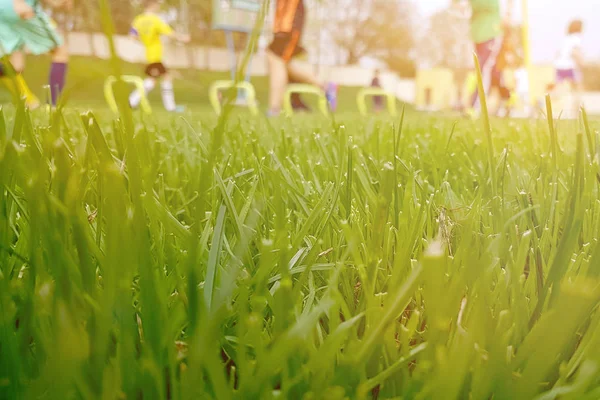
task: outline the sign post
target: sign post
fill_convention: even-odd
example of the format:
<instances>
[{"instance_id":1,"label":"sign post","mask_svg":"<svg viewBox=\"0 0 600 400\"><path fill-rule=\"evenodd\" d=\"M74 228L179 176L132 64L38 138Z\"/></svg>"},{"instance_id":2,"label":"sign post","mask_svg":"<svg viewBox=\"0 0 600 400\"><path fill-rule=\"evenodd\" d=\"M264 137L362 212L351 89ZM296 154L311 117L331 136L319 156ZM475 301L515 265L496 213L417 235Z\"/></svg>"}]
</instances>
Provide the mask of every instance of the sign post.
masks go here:
<instances>
[{"instance_id":1,"label":"sign post","mask_svg":"<svg viewBox=\"0 0 600 400\"><path fill-rule=\"evenodd\" d=\"M257 18L261 8L261 0L213 0L213 28L219 30L228 30L234 32L242 32L249 33L253 31Z\"/></svg>"},{"instance_id":2,"label":"sign post","mask_svg":"<svg viewBox=\"0 0 600 400\"><path fill-rule=\"evenodd\" d=\"M231 60L231 76L232 80L236 80L237 60L234 40L233 37L233 32L240 32L249 34L248 46L251 46L252 42L250 39L250 35L253 31L262 6L262 0L213 0L213 29L224 31ZM245 79L249 82L250 74L250 61L245 72ZM247 48L251 55L254 51L254 48Z\"/></svg>"}]
</instances>

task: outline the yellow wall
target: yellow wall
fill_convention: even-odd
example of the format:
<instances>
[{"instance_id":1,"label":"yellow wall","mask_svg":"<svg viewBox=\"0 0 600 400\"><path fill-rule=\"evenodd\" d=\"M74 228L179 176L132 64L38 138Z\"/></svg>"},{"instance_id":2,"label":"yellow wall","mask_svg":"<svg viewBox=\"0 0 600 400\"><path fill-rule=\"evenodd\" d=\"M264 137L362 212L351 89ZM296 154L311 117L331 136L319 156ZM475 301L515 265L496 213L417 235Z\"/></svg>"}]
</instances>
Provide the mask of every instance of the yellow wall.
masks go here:
<instances>
[{"instance_id":1,"label":"yellow wall","mask_svg":"<svg viewBox=\"0 0 600 400\"><path fill-rule=\"evenodd\" d=\"M452 107L456 100L457 87L455 82L453 73L450 69L440 68L435 68L431 69L424 69L417 71L416 82L417 91L416 96L416 105L420 108L428 108L437 110L448 109ZM547 93L547 86L555 81L555 69L551 66L533 66L529 72L530 92L532 100L536 101ZM470 96L467 90L463 90L463 104L468 103ZM430 102L429 106L426 103L426 89L431 89ZM507 74L507 83L512 82L510 70ZM460 84L465 89L470 86L468 81Z\"/></svg>"},{"instance_id":2,"label":"yellow wall","mask_svg":"<svg viewBox=\"0 0 600 400\"><path fill-rule=\"evenodd\" d=\"M416 76L416 84L417 88L416 99L416 105L420 108L428 108L438 110L451 108L455 99L456 87L452 70L441 68L433 68L435 69L418 70ZM427 105L427 98L426 94L429 89L430 93L430 101Z\"/></svg>"},{"instance_id":3,"label":"yellow wall","mask_svg":"<svg viewBox=\"0 0 600 400\"><path fill-rule=\"evenodd\" d=\"M537 100L538 99L546 94L548 85L554 83L556 74L555 70L553 66L532 66L530 73L529 71L530 88L530 92L533 98Z\"/></svg>"}]
</instances>

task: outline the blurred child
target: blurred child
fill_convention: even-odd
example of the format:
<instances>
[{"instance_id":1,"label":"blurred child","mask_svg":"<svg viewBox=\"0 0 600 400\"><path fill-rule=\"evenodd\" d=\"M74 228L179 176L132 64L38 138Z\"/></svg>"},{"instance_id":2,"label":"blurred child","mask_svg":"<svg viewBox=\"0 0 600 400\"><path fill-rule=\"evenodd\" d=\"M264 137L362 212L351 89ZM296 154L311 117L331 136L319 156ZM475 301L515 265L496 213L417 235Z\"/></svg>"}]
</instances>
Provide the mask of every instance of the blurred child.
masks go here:
<instances>
[{"instance_id":1,"label":"blurred child","mask_svg":"<svg viewBox=\"0 0 600 400\"><path fill-rule=\"evenodd\" d=\"M471 31L471 36L480 65L484 91L487 96L492 92L498 92L500 97L500 104L506 104L510 98L510 93L503 81L503 71L511 61L513 38L502 29L510 27L514 5L512 0L504 1L505 11L503 15L500 0L453 0L454 8L460 16L469 16ZM471 101L473 108L467 110L470 115L476 115L480 110L480 102L478 90L473 93Z\"/></svg>"},{"instance_id":2,"label":"blurred child","mask_svg":"<svg viewBox=\"0 0 600 400\"><path fill-rule=\"evenodd\" d=\"M146 0L145 5L145 11L134 19L130 33L135 38L143 44L146 50L147 65L145 69L146 78L144 82L145 95L152 91L156 85L157 80L161 80L161 93L164 107L169 112L181 111L184 109L176 105L174 95L172 78L169 74L167 69L163 63L163 45L161 41L161 36L166 36L174 39L180 42L186 43L190 41L190 36L175 32L168 24L163 21L159 15L161 4L159 0ZM129 104L134 108L138 107L144 94L137 90L130 95Z\"/></svg>"},{"instance_id":3,"label":"blurred child","mask_svg":"<svg viewBox=\"0 0 600 400\"><path fill-rule=\"evenodd\" d=\"M581 81L580 71L583 64L582 39L581 35L583 31L583 24L581 20L576 20L571 22L567 30L567 34L562 43L557 58L554 63L556 70L556 80L557 84L568 82L574 87L578 86Z\"/></svg>"},{"instance_id":4,"label":"blurred child","mask_svg":"<svg viewBox=\"0 0 600 400\"><path fill-rule=\"evenodd\" d=\"M497 62L498 57L502 44L502 17L500 4L500 0L469 0L471 11L470 26L471 24L471 38L475 46L475 51L479 60L485 93L489 94L494 84L501 80L501 71L498 67ZM475 110L479 111L481 106L478 91L475 91L472 98L472 105ZM464 7L465 0L454 0Z\"/></svg>"},{"instance_id":5,"label":"blurred child","mask_svg":"<svg viewBox=\"0 0 600 400\"><path fill-rule=\"evenodd\" d=\"M280 115L285 89L291 78L296 82L306 83L321 87L320 83L312 73L295 64L294 59L306 52L300 44L301 37L304 25L305 11L303 0L277 0L275 18L273 31L275 36L268 48L268 58L270 83L269 106L269 115L273 116Z\"/></svg>"},{"instance_id":6,"label":"blurred child","mask_svg":"<svg viewBox=\"0 0 600 400\"><path fill-rule=\"evenodd\" d=\"M383 100L384 100L382 96L374 96L373 99L373 108L376 113L381 112L383 109ZM380 70L375 70L374 76L371 82L371 87L376 88L381 88L380 74Z\"/></svg>"},{"instance_id":7,"label":"blurred child","mask_svg":"<svg viewBox=\"0 0 600 400\"><path fill-rule=\"evenodd\" d=\"M35 105L39 103L33 94L29 91L20 75L25 67L25 55L23 51L25 48L34 55L51 54L52 60L49 77L49 85L51 92L51 99L52 105L56 105L59 97L65 85L69 56L68 51L56 29L55 24L42 9L39 0L0 0L0 47L2 56L8 56L16 75L17 89L29 99L29 105ZM68 9L72 6L72 0L53 0L48 2L54 7L60 7Z\"/></svg>"},{"instance_id":8,"label":"blurred child","mask_svg":"<svg viewBox=\"0 0 600 400\"><path fill-rule=\"evenodd\" d=\"M518 30L513 29L510 25L505 25L503 31L504 33L500 50L497 61L497 68L500 74L492 77L491 86L491 90L497 92L499 97L499 102L498 107L495 113L499 116L509 116L513 105L511 100L514 96L506 81L506 73L510 70L517 68L519 63L520 58L518 54L519 42L519 37Z\"/></svg>"},{"instance_id":9,"label":"blurred child","mask_svg":"<svg viewBox=\"0 0 600 400\"><path fill-rule=\"evenodd\" d=\"M584 61L582 47L582 42L583 22L580 20L574 20L568 25L567 34L562 43L554 64L556 71L556 90L561 90L563 86L567 86L572 95L574 100L573 109L576 110L580 105L579 93L581 89L582 78L581 74L581 70Z\"/></svg>"}]
</instances>

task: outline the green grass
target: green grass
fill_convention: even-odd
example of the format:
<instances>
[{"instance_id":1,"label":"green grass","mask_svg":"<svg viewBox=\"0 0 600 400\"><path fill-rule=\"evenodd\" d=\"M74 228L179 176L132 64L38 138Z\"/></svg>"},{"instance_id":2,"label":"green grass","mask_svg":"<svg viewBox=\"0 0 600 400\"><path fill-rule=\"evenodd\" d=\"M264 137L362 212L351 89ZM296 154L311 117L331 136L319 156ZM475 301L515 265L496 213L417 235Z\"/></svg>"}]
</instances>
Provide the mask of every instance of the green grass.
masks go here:
<instances>
[{"instance_id":1,"label":"green grass","mask_svg":"<svg viewBox=\"0 0 600 400\"><path fill-rule=\"evenodd\" d=\"M208 114L189 112L183 117L160 114L148 118L126 115L116 122L106 112L81 114L71 107L53 115L5 109L0 122L0 399L146 399L251 398L332 399L404 398L409 399L598 399L600 383L600 207L597 122L562 122L550 130L546 121L524 122L492 121L491 133L478 122L452 120L412 113L397 121L342 115L335 122L317 117L271 120L243 115L219 121Z\"/></svg>"}]
</instances>

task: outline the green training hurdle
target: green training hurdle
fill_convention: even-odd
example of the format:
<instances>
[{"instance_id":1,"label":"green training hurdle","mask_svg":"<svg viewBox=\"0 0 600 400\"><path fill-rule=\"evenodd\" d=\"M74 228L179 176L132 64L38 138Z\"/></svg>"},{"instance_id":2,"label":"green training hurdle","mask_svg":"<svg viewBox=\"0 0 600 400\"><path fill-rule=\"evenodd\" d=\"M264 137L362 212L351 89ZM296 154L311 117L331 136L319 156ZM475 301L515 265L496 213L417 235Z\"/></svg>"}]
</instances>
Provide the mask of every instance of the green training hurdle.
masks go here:
<instances>
[{"instance_id":1,"label":"green training hurdle","mask_svg":"<svg viewBox=\"0 0 600 400\"><path fill-rule=\"evenodd\" d=\"M286 114L292 116L294 112L291 101L291 97L293 93L316 95L318 98L318 107L321 113L325 116L329 116L329 108L327 100L325 94L321 88L307 84L289 84L284 95L283 109Z\"/></svg>"},{"instance_id":2,"label":"green training hurdle","mask_svg":"<svg viewBox=\"0 0 600 400\"><path fill-rule=\"evenodd\" d=\"M360 114L364 116L368 115L368 108L366 102L367 97L381 96L386 98L387 108L390 115L394 116L397 114L396 103L396 99L393 93L380 88L362 88L357 94L357 104Z\"/></svg>"},{"instance_id":3,"label":"green training hurdle","mask_svg":"<svg viewBox=\"0 0 600 400\"><path fill-rule=\"evenodd\" d=\"M228 90L234 88L240 90L245 91L246 95L245 99L246 101L245 105L253 115L258 115L259 111L256 99L256 94L254 86L250 83L246 81L241 81L237 82L230 80L221 80L213 82L209 90L209 100L213 109L217 115L220 115L222 111L222 106L219 100L219 92L223 90ZM240 105L237 102L236 105Z\"/></svg>"},{"instance_id":4,"label":"green training hurdle","mask_svg":"<svg viewBox=\"0 0 600 400\"><path fill-rule=\"evenodd\" d=\"M143 79L137 76L124 75L121 76L121 80L127 83L132 84L142 93L140 105L141 109L147 114L151 114L152 110L145 91ZM110 76L105 80L104 87L104 93L106 101L109 107L114 113L118 113L118 108L114 93L113 85L119 80L114 76Z\"/></svg>"}]
</instances>

